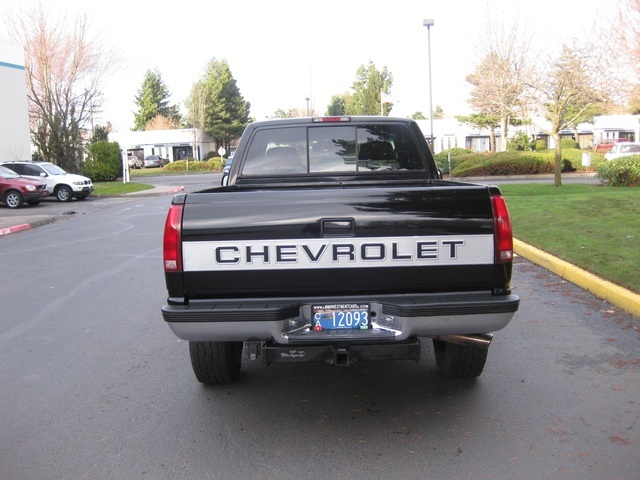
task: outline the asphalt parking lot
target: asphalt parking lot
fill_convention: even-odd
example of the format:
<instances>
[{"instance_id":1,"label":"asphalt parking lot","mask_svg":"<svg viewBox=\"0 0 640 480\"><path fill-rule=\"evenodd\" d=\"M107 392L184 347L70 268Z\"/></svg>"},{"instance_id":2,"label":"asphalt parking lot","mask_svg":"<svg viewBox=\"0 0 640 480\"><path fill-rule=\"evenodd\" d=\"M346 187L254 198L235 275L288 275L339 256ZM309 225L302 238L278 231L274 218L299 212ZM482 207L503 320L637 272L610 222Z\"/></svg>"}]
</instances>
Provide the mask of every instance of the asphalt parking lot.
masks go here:
<instances>
[{"instance_id":1,"label":"asphalt parking lot","mask_svg":"<svg viewBox=\"0 0 640 480\"><path fill-rule=\"evenodd\" d=\"M53 197L45 199L41 204L33 206L25 205L18 209L10 209L0 204L0 236L15 233L39 226L54 222L57 219L66 216L75 214L77 210L83 210L85 204L89 205L104 200L104 197L90 196L81 201L75 199L69 202L59 202ZM122 197L130 197L154 195L169 195L185 188L171 185L154 185L154 189L123 195Z\"/></svg>"}]
</instances>

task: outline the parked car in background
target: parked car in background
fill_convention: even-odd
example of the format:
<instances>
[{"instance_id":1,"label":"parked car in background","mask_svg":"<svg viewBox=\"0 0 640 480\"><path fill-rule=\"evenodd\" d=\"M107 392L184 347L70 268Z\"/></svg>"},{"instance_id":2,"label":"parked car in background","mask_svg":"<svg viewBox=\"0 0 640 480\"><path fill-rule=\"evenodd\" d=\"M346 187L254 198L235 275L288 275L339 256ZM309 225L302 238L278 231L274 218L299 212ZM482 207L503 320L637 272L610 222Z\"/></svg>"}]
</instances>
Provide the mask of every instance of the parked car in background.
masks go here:
<instances>
[{"instance_id":1,"label":"parked car in background","mask_svg":"<svg viewBox=\"0 0 640 480\"><path fill-rule=\"evenodd\" d=\"M49 162L15 161L11 161L1 164L6 167L23 176L36 181L45 183L49 191L55 195L58 201L64 202L70 201L74 198L81 200L85 199L95 189L91 179L84 176L68 173L57 165Z\"/></svg>"},{"instance_id":2,"label":"parked car in background","mask_svg":"<svg viewBox=\"0 0 640 480\"><path fill-rule=\"evenodd\" d=\"M627 156L636 155L640 155L640 143L632 142L628 142L624 143L620 143L615 145L604 155L606 160L612 160L623 157Z\"/></svg>"},{"instance_id":3,"label":"parked car in background","mask_svg":"<svg viewBox=\"0 0 640 480\"><path fill-rule=\"evenodd\" d=\"M626 138L618 138L614 139L605 139L598 143L594 147L594 151L597 152L602 153L610 151L617 144L630 142L630 140Z\"/></svg>"},{"instance_id":4,"label":"parked car in background","mask_svg":"<svg viewBox=\"0 0 640 480\"><path fill-rule=\"evenodd\" d=\"M9 208L19 208L26 202L31 205L36 205L50 194L45 183L35 181L22 177L10 169L0 165L0 200Z\"/></svg>"},{"instance_id":5,"label":"parked car in background","mask_svg":"<svg viewBox=\"0 0 640 480\"><path fill-rule=\"evenodd\" d=\"M128 157L128 164L129 168L140 169L144 167L144 161L134 155L132 155Z\"/></svg>"},{"instance_id":6,"label":"parked car in background","mask_svg":"<svg viewBox=\"0 0 640 480\"><path fill-rule=\"evenodd\" d=\"M144 167L147 168L151 168L162 167L162 160L160 156L158 155L149 155L145 157L144 163Z\"/></svg>"}]
</instances>

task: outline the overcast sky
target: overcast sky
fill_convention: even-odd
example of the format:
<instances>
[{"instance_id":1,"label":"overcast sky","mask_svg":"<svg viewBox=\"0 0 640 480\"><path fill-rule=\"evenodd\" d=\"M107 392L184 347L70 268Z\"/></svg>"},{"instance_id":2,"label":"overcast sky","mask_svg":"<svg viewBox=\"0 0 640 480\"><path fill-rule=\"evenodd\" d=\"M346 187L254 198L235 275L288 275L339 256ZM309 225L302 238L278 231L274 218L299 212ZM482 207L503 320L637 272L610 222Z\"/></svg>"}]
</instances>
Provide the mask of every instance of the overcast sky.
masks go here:
<instances>
[{"instance_id":1,"label":"overcast sky","mask_svg":"<svg viewBox=\"0 0 640 480\"><path fill-rule=\"evenodd\" d=\"M434 107L440 105L447 116L471 113L467 103L470 91L464 77L473 72L479 56L479 48L489 20L496 25L510 25L515 22L534 39L534 45L550 50L575 37L589 35L595 22L610 21L618 0L537 0L533 2L513 0L324 0L315 2L302 0L183 0L175 2L153 2L135 0L123 1L50 0L41 2L51 14L72 17L85 13L92 25L90 33L97 36L106 48L113 48L123 58L120 66L105 83L105 105L97 123L111 122L117 130L128 129L133 123L134 100L147 70L158 69L171 94L171 104L183 104L194 82L200 79L210 58L227 59L241 93L251 104L251 116L261 120L279 109L306 108L305 97L309 97L316 111L322 114L333 95L349 90L359 66L373 62L380 71L385 65L393 77L392 97L395 104L391 114L406 117L417 111L429 115L428 35L422 19L434 19L435 24L431 29L431 53ZM0 15L24 12L33 1L23 0L19 7L17 2L1 2Z\"/></svg>"}]
</instances>

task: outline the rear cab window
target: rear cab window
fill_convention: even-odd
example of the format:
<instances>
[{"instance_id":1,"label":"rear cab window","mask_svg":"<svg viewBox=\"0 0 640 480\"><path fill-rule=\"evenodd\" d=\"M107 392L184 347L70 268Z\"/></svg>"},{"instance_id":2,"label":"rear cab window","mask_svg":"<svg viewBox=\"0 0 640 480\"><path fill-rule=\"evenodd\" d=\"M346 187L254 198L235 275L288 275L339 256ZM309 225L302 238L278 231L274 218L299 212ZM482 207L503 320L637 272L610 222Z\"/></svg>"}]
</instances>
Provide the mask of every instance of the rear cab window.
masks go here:
<instances>
[{"instance_id":1,"label":"rear cab window","mask_svg":"<svg viewBox=\"0 0 640 480\"><path fill-rule=\"evenodd\" d=\"M266 128L257 130L253 137L245 159L241 175L245 176L271 176L309 174L358 174L367 175L382 172L406 172L425 171L424 161L420 156L410 132L404 125L365 125L310 126L299 126L283 128Z\"/></svg>"}]
</instances>

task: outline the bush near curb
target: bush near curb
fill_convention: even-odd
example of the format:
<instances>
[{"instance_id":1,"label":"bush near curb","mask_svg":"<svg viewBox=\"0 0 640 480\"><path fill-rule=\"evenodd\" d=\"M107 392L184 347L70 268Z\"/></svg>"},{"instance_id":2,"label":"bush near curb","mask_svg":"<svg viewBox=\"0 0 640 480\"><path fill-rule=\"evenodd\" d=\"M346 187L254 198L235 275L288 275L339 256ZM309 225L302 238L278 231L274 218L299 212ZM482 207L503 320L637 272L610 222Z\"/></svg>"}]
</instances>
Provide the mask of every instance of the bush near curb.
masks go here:
<instances>
[{"instance_id":1,"label":"bush near curb","mask_svg":"<svg viewBox=\"0 0 640 480\"><path fill-rule=\"evenodd\" d=\"M466 155L477 155L471 150L466 149L462 148L453 148L434 155L434 159L438 167L442 173L450 173L449 156L451 157L451 162L454 169L458 165L466 158Z\"/></svg>"},{"instance_id":2,"label":"bush near curb","mask_svg":"<svg viewBox=\"0 0 640 480\"><path fill-rule=\"evenodd\" d=\"M168 164L163 167L165 171L177 172L196 171L206 172L219 171L222 169L222 162L219 156L212 159L204 161L196 161L192 159L187 161L185 160L175 161Z\"/></svg>"},{"instance_id":3,"label":"bush near curb","mask_svg":"<svg viewBox=\"0 0 640 480\"><path fill-rule=\"evenodd\" d=\"M103 140L91 143L88 148L88 157L82 169L82 173L92 179L93 182L113 181L120 177L122 173L122 162L119 143L115 142L110 142Z\"/></svg>"},{"instance_id":4,"label":"bush near curb","mask_svg":"<svg viewBox=\"0 0 640 480\"><path fill-rule=\"evenodd\" d=\"M606 162L601 164L597 168L597 177L604 183L615 187L622 186L640 186L640 155L634 155Z\"/></svg>"},{"instance_id":5,"label":"bush near curb","mask_svg":"<svg viewBox=\"0 0 640 480\"><path fill-rule=\"evenodd\" d=\"M449 173L448 153L451 153L451 160L453 171L453 176L465 177L474 176L492 176L531 175L547 173L553 173L555 169L555 151L548 149L540 151L519 151L475 153L459 148L441 152L434 157L439 168L443 173ZM602 154L578 149L568 148L562 150L562 172L584 171L585 167L582 164L582 155L588 152L591 156L591 168L594 169L606 162Z\"/></svg>"},{"instance_id":6,"label":"bush near curb","mask_svg":"<svg viewBox=\"0 0 640 480\"><path fill-rule=\"evenodd\" d=\"M525 175L553 173L555 166L541 155L535 152L500 152L491 155L484 159L470 159L464 162L454 169L453 175L465 177L476 176L496 176Z\"/></svg>"}]
</instances>

